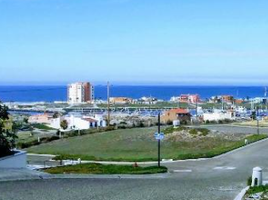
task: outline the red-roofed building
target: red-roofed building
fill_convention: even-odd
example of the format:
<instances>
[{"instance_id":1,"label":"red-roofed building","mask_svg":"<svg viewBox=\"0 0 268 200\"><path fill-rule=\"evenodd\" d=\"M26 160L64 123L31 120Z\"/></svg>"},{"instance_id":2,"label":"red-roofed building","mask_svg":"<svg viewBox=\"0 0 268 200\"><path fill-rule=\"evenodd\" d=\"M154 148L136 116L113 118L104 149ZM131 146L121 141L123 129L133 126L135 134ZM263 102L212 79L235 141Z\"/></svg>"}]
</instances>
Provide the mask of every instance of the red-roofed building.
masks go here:
<instances>
[{"instance_id":1,"label":"red-roofed building","mask_svg":"<svg viewBox=\"0 0 268 200\"><path fill-rule=\"evenodd\" d=\"M181 124L188 124L191 120L191 116L190 112L186 109L178 108L174 109L172 109L167 111L161 116L161 120L163 123L167 123L172 122L175 120L179 120Z\"/></svg>"}]
</instances>

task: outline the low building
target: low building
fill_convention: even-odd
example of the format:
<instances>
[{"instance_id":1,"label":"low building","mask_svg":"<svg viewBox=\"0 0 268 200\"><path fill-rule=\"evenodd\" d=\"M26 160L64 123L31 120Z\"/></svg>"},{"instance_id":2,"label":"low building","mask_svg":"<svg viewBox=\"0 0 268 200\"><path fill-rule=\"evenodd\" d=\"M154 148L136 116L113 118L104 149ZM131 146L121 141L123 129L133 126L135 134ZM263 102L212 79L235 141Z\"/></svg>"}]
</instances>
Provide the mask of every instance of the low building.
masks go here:
<instances>
[{"instance_id":1,"label":"low building","mask_svg":"<svg viewBox=\"0 0 268 200\"><path fill-rule=\"evenodd\" d=\"M222 95L221 97L223 102L229 103L233 103L234 99L235 98L231 95Z\"/></svg>"},{"instance_id":2,"label":"low building","mask_svg":"<svg viewBox=\"0 0 268 200\"><path fill-rule=\"evenodd\" d=\"M28 120L29 123L39 123L46 124L50 124L52 118L53 118L52 114L46 113L43 114L31 115Z\"/></svg>"},{"instance_id":3,"label":"low building","mask_svg":"<svg viewBox=\"0 0 268 200\"><path fill-rule=\"evenodd\" d=\"M251 102L255 104L267 104L268 100L268 98L266 97L258 97L251 99Z\"/></svg>"},{"instance_id":4,"label":"low building","mask_svg":"<svg viewBox=\"0 0 268 200\"><path fill-rule=\"evenodd\" d=\"M170 100L170 101L175 102L185 103L189 103L193 104L201 102L200 97L198 94L183 94L178 97L172 97Z\"/></svg>"},{"instance_id":5,"label":"low building","mask_svg":"<svg viewBox=\"0 0 268 200\"><path fill-rule=\"evenodd\" d=\"M99 127L106 127L106 122L103 117L99 115L91 116L79 116L72 115L68 116L64 116L52 119L49 126L56 129L61 129L61 122L64 120L66 120L68 124L68 126L67 130L82 130Z\"/></svg>"},{"instance_id":6,"label":"low building","mask_svg":"<svg viewBox=\"0 0 268 200\"><path fill-rule=\"evenodd\" d=\"M143 96L145 97L141 97L138 101L139 104L143 104L147 105L156 104L158 101L158 99L154 97L147 97Z\"/></svg>"},{"instance_id":7,"label":"low building","mask_svg":"<svg viewBox=\"0 0 268 200\"><path fill-rule=\"evenodd\" d=\"M232 111L227 111L217 110L212 111L214 112L209 112L203 113L203 120L206 121L212 121L229 120L235 120L235 113Z\"/></svg>"},{"instance_id":8,"label":"low building","mask_svg":"<svg viewBox=\"0 0 268 200\"><path fill-rule=\"evenodd\" d=\"M131 98L125 97L111 97L109 100L111 104L120 104L122 105L127 104L131 104L135 101Z\"/></svg>"},{"instance_id":9,"label":"low building","mask_svg":"<svg viewBox=\"0 0 268 200\"><path fill-rule=\"evenodd\" d=\"M172 109L167 111L161 116L161 120L163 123L167 123L172 122L175 120L179 120L180 122L180 124L186 124L190 122L191 120L191 115L189 111L185 109L178 108L176 109Z\"/></svg>"},{"instance_id":10,"label":"low building","mask_svg":"<svg viewBox=\"0 0 268 200\"><path fill-rule=\"evenodd\" d=\"M235 104L240 104L244 103L244 100L242 99L235 99Z\"/></svg>"},{"instance_id":11,"label":"low building","mask_svg":"<svg viewBox=\"0 0 268 200\"><path fill-rule=\"evenodd\" d=\"M208 102L211 103L221 103L222 101L222 100L221 96L213 96L209 98Z\"/></svg>"}]
</instances>

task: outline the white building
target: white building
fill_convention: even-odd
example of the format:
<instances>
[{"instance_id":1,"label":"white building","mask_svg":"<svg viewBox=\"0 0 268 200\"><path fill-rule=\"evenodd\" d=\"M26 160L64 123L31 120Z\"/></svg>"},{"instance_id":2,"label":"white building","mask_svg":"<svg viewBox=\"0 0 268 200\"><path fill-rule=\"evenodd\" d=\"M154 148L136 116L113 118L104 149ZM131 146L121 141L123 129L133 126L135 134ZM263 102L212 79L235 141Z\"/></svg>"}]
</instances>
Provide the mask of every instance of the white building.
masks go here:
<instances>
[{"instance_id":1,"label":"white building","mask_svg":"<svg viewBox=\"0 0 268 200\"><path fill-rule=\"evenodd\" d=\"M69 115L71 116L66 116L59 118L55 118L51 120L50 127L57 129L61 129L61 127L60 125L61 121L66 120L68 124L68 130L81 130L99 127L106 127L106 122L101 115L96 115L93 117L85 116L81 116Z\"/></svg>"},{"instance_id":2,"label":"white building","mask_svg":"<svg viewBox=\"0 0 268 200\"><path fill-rule=\"evenodd\" d=\"M94 97L94 90L92 85L88 82L76 82L78 83L73 83L68 85L68 103L73 104L88 102L89 102L93 101Z\"/></svg>"},{"instance_id":3,"label":"white building","mask_svg":"<svg viewBox=\"0 0 268 200\"><path fill-rule=\"evenodd\" d=\"M156 104L158 101L158 99L153 97L142 97L139 99L139 103L144 104L149 104L147 105L152 104Z\"/></svg>"},{"instance_id":4,"label":"white building","mask_svg":"<svg viewBox=\"0 0 268 200\"><path fill-rule=\"evenodd\" d=\"M263 103L263 104L267 103L268 99L267 97L257 97L250 100L250 101L255 104L258 104Z\"/></svg>"},{"instance_id":5,"label":"white building","mask_svg":"<svg viewBox=\"0 0 268 200\"><path fill-rule=\"evenodd\" d=\"M228 120L234 120L235 118L234 112L226 111L227 112L223 111L216 110L213 112L203 113L203 120L206 121L211 121Z\"/></svg>"}]
</instances>

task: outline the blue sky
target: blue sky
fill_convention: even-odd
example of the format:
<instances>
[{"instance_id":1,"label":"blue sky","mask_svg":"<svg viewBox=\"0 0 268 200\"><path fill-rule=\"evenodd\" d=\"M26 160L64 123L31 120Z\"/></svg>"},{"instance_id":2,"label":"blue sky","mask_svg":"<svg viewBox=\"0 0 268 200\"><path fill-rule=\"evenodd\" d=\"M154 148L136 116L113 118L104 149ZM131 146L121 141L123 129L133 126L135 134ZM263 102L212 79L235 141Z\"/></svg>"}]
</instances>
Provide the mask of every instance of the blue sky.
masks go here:
<instances>
[{"instance_id":1,"label":"blue sky","mask_svg":"<svg viewBox=\"0 0 268 200\"><path fill-rule=\"evenodd\" d=\"M108 80L118 84L172 84L195 85L264 85L268 84L268 13L268 0L224 0L220 1L212 0L0 0L0 84L60 84L75 81L91 81L95 83L104 83Z\"/></svg>"}]
</instances>

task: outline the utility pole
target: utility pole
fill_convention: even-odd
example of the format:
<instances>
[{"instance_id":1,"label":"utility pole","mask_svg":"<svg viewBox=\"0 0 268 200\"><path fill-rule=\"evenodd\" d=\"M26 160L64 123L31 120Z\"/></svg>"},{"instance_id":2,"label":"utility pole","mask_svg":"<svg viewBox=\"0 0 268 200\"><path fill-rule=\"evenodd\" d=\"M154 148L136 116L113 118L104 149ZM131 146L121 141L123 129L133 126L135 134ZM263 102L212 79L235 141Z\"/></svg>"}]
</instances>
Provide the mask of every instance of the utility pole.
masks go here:
<instances>
[{"instance_id":1,"label":"utility pole","mask_svg":"<svg viewBox=\"0 0 268 200\"><path fill-rule=\"evenodd\" d=\"M257 126L257 134L259 135L260 134L259 125L259 107L257 106L256 112Z\"/></svg>"},{"instance_id":2,"label":"utility pole","mask_svg":"<svg viewBox=\"0 0 268 200\"><path fill-rule=\"evenodd\" d=\"M266 112L267 112L268 106L267 102L268 104L267 99L267 87L265 87L265 93L264 94L265 98ZM266 114L267 114L268 113L266 113Z\"/></svg>"},{"instance_id":3,"label":"utility pole","mask_svg":"<svg viewBox=\"0 0 268 200\"><path fill-rule=\"evenodd\" d=\"M223 97L221 98L222 104L222 110L224 110L224 104Z\"/></svg>"},{"instance_id":4,"label":"utility pole","mask_svg":"<svg viewBox=\"0 0 268 200\"><path fill-rule=\"evenodd\" d=\"M196 122L199 123L198 118L198 103L196 98Z\"/></svg>"},{"instance_id":5,"label":"utility pole","mask_svg":"<svg viewBox=\"0 0 268 200\"><path fill-rule=\"evenodd\" d=\"M158 141L158 167L160 167L160 152L161 154L160 149L160 142L161 142L159 138ZM158 134L162 133L161 132L160 127L160 113L159 111L158 118Z\"/></svg>"},{"instance_id":6,"label":"utility pole","mask_svg":"<svg viewBox=\"0 0 268 200\"><path fill-rule=\"evenodd\" d=\"M107 82L107 123L109 127L110 125L110 84L111 83Z\"/></svg>"}]
</instances>

